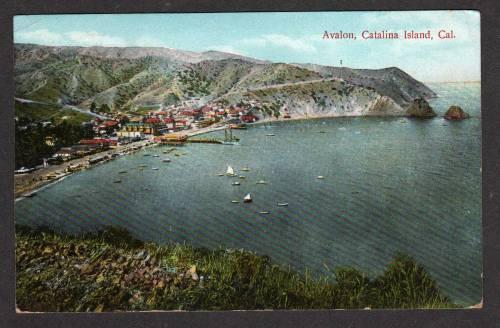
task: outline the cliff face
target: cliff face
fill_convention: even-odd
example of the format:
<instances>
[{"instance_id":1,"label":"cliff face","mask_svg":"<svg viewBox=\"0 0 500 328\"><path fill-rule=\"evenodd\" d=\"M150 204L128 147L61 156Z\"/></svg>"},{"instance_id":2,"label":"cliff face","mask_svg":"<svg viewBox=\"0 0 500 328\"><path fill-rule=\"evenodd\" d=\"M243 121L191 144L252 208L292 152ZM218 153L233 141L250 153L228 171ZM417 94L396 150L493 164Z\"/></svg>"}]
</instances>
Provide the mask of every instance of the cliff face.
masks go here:
<instances>
[{"instance_id":1,"label":"cliff face","mask_svg":"<svg viewBox=\"0 0 500 328\"><path fill-rule=\"evenodd\" d=\"M427 98L434 96L433 91L396 67L378 70L361 70L306 64L296 64L274 63L237 55L212 51L200 53L163 48L51 47L21 44L15 44L15 75L16 97L44 102L76 105L87 109L93 101L98 106L105 103L113 110L127 111L136 107L157 104L172 104L188 101L197 106L212 100L225 100L231 103L253 100L264 105L259 115L296 115L319 116L355 115L404 115L406 109L416 97Z\"/></svg>"},{"instance_id":2,"label":"cliff face","mask_svg":"<svg viewBox=\"0 0 500 328\"><path fill-rule=\"evenodd\" d=\"M287 115L293 117L365 116L404 115L405 110L390 97L384 96L374 90L350 84L340 80L325 80L300 83L293 83L280 86L273 86L245 92L232 93L224 98L228 103L238 103L242 101L257 102L263 107L257 114L263 117L283 117Z\"/></svg>"}]
</instances>

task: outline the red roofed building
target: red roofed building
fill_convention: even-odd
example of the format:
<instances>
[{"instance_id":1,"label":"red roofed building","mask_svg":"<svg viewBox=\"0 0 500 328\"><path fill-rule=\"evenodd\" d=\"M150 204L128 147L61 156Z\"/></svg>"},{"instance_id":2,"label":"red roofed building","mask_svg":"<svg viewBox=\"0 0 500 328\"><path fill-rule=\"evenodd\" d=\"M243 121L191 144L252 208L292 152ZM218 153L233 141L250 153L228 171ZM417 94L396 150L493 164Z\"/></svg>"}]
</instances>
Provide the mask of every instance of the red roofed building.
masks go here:
<instances>
[{"instance_id":1,"label":"red roofed building","mask_svg":"<svg viewBox=\"0 0 500 328\"><path fill-rule=\"evenodd\" d=\"M257 121L257 117L256 116L251 114L249 114L241 116L241 121L243 121L245 123L252 123L256 121Z\"/></svg>"},{"instance_id":2,"label":"red roofed building","mask_svg":"<svg viewBox=\"0 0 500 328\"><path fill-rule=\"evenodd\" d=\"M184 110L180 112L181 115L186 116L196 116L197 114L197 113L191 110Z\"/></svg>"},{"instance_id":3,"label":"red roofed building","mask_svg":"<svg viewBox=\"0 0 500 328\"><path fill-rule=\"evenodd\" d=\"M204 114L207 114L213 110L214 109L210 106L205 106L201 108L201 112Z\"/></svg>"},{"instance_id":4,"label":"red roofed building","mask_svg":"<svg viewBox=\"0 0 500 328\"><path fill-rule=\"evenodd\" d=\"M117 121L112 120L108 120L108 121L103 122L103 125L106 127L113 127L118 126L119 122Z\"/></svg>"},{"instance_id":5,"label":"red roofed building","mask_svg":"<svg viewBox=\"0 0 500 328\"><path fill-rule=\"evenodd\" d=\"M230 109L229 112L230 116L235 117L237 117L244 114L245 112L246 111L240 108L233 108L235 109Z\"/></svg>"},{"instance_id":6,"label":"red roofed building","mask_svg":"<svg viewBox=\"0 0 500 328\"><path fill-rule=\"evenodd\" d=\"M119 122L114 120L107 120L98 125L96 133L97 132L98 132L102 134L114 132L112 131L116 129L119 127Z\"/></svg>"},{"instance_id":7,"label":"red roofed building","mask_svg":"<svg viewBox=\"0 0 500 328\"><path fill-rule=\"evenodd\" d=\"M150 117L145 120L145 123L154 124L160 124L161 122L162 121L158 118L154 117Z\"/></svg>"},{"instance_id":8,"label":"red roofed building","mask_svg":"<svg viewBox=\"0 0 500 328\"><path fill-rule=\"evenodd\" d=\"M117 145L117 141L115 140L100 138L95 138L97 139L83 139L78 142L79 145L84 145L99 146L103 148L107 148L110 146L115 146Z\"/></svg>"}]
</instances>

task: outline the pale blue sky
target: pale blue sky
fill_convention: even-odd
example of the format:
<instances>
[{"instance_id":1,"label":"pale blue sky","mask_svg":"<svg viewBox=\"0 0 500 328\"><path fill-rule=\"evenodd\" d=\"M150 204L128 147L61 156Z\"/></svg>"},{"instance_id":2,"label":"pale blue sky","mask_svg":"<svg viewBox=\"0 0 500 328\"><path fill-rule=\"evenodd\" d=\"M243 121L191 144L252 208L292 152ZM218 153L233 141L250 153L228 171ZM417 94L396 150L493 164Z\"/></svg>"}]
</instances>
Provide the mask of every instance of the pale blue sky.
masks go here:
<instances>
[{"instance_id":1,"label":"pale blue sky","mask_svg":"<svg viewBox=\"0 0 500 328\"><path fill-rule=\"evenodd\" d=\"M356 68L379 68L397 66L422 81L453 81L480 80L480 17L477 11L420 11L416 12L328 12L306 13L226 13L204 14L176 14L46 15L16 16L14 20L14 41L20 43L33 43L46 45L109 46L148 46L165 47L195 51L219 50L277 62L296 62L338 66L341 58L344 66ZM430 30L435 35L433 40L362 40L361 32L365 30L399 32L412 29L418 31ZM357 33L357 40L322 40L325 30L332 32L342 31ZM457 38L438 41L437 34L440 29L453 30Z\"/></svg>"}]
</instances>

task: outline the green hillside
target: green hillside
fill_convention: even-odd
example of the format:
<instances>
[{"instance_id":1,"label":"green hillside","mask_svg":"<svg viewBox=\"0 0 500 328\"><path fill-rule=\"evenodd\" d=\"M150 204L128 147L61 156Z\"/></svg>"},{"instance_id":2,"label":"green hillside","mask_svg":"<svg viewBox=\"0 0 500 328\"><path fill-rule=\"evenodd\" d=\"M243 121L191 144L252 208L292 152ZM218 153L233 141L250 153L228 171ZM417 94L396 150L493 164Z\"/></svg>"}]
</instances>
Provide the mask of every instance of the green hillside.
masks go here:
<instances>
[{"instance_id":1,"label":"green hillside","mask_svg":"<svg viewBox=\"0 0 500 328\"><path fill-rule=\"evenodd\" d=\"M197 101L201 104L211 100L224 100L230 103L246 100L269 102L273 112L277 111L276 106L287 105L289 109L298 113L309 111L313 114L322 115L332 110L332 114L341 113L343 107L354 113L366 114L362 108L377 108L391 107L391 111L405 107L416 97L430 98L434 95L432 90L397 68L370 70L343 68L306 64L272 63L226 53L212 51L197 53L165 48L50 47L24 44L15 44L15 95L19 98L49 103L69 104L88 109L93 101L99 107L104 103L114 111L130 111L146 106L179 104L183 101ZM36 118L51 113L39 114L25 110ZM344 79L345 87L339 85L334 79ZM386 105L381 107L380 100Z\"/></svg>"}]
</instances>

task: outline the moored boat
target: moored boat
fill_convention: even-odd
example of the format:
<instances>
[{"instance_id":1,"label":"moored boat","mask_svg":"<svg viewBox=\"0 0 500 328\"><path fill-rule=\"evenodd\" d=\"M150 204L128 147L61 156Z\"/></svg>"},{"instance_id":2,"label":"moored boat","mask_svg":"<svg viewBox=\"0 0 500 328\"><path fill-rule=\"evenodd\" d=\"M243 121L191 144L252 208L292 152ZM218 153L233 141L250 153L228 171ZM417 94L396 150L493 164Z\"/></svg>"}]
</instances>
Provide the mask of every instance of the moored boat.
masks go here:
<instances>
[{"instance_id":1,"label":"moored boat","mask_svg":"<svg viewBox=\"0 0 500 328\"><path fill-rule=\"evenodd\" d=\"M23 174L31 172L35 170L35 168L30 168L22 167L19 169L14 171L15 174Z\"/></svg>"},{"instance_id":2,"label":"moored boat","mask_svg":"<svg viewBox=\"0 0 500 328\"><path fill-rule=\"evenodd\" d=\"M246 125L244 124L232 124L228 126L232 129L247 129Z\"/></svg>"},{"instance_id":3,"label":"moored boat","mask_svg":"<svg viewBox=\"0 0 500 328\"><path fill-rule=\"evenodd\" d=\"M230 166L228 166L226 173L226 175L230 176L234 176L236 175L233 168Z\"/></svg>"},{"instance_id":4,"label":"moored boat","mask_svg":"<svg viewBox=\"0 0 500 328\"><path fill-rule=\"evenodd\" d=\"M239 140L238 138L234 137L233 137L231 128L224 130L225 134L225 137L223 142L222 140L222 144L227 145L237 145ZM228 132L229 129L229 134Z\"/></svg>"}]
</instances>

